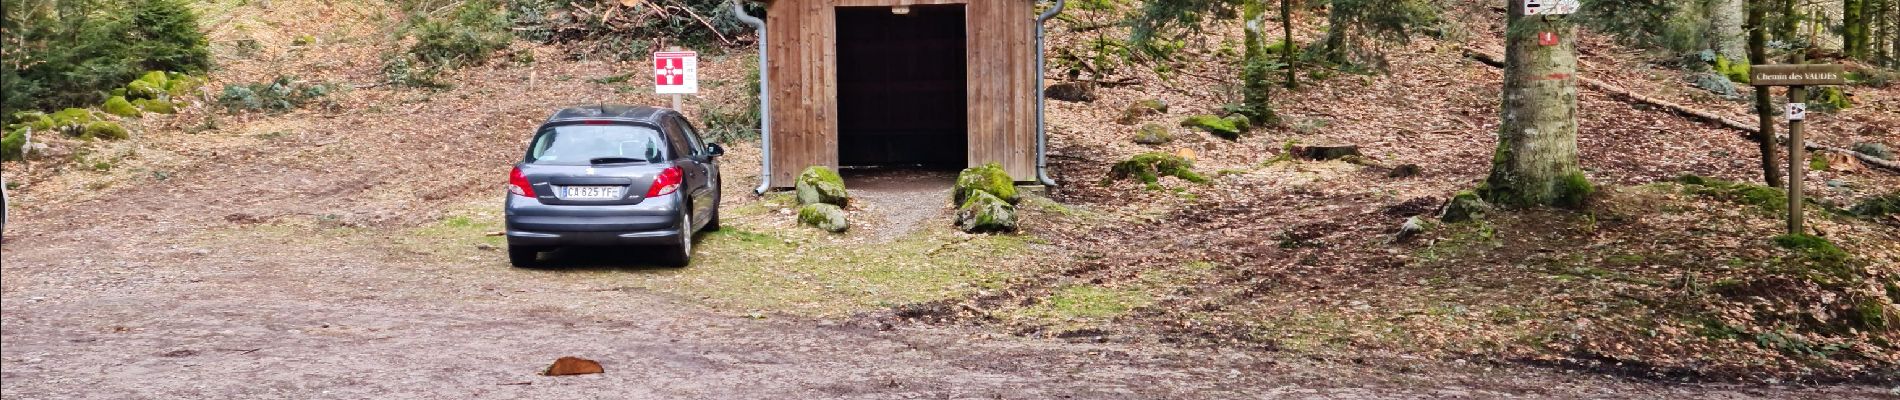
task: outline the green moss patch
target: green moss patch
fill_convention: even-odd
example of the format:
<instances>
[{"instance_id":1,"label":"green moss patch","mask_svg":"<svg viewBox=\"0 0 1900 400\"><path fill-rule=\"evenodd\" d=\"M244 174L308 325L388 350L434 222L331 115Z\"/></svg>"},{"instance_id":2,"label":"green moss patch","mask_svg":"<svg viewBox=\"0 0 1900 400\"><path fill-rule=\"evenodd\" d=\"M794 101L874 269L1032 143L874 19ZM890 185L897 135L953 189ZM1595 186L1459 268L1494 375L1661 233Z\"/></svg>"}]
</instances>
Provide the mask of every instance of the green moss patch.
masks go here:
<instances>
[{"instance_id":1,"label":"green moss patch","mask_svg":"<svg viewBox=\"0 0 1900 400\"><path fill-rule=\"evenodd\" d=\"M1786 192L1780 189L1755 184L1734 182L1691 175L1686 175L1676 180L1683 185L1684 192L1753 206L1765 212L1774 213L1784 212L1788 209Z\"/></svg>"},{"instance_id":2,"label":"green moss patch","mask_svg":"<svg viewBox=\"0 0 1900 400\"><path fill-rule=\"evenodd\" d=\"M1181 126L1199 129L1221 138L1229 140L1236 140L1246 131L1240 124L1247 123L1245 119L1224 118L1213 115L1196 115L1186 118L1181 122Z\"/></svg>"},{"instance_id":3,"label":"green moss patch","mask_svg":"<svg viewBox=\"0 0 1900 400\"><path fill-rule=\"evenodd\" d=\"M960 207L966 204L968 199L979 192L986 192L1010 204L1017 204L1021 199L1015 186L1014 181L1000 164L992 162L978 166L967 168L959 173L954 185L952 196L952 204Z\"/></svg>"},{"instance_id":4,"label":"green moss patch","mask_svg":"<svg viewBox=\"0 0 1900 400\"><path fill-rule=\"evenodd\" d=\"M96 121L86 125L82 137L87 138L110 140L118 140L130 138L129 132L124 127L117 123L108 121Z\"/></svg>"},{"instance_id":5,"label":"green moss patch","mask_svg":"<svg viewBox=\"0 0 1900 400\"><path fill-rule=\"evenodd\" d=\"M1162 152L1150 152L1136 155L1127 160L1119 162L1112 167L1109 178L1102 183L1106 185L1116 180L1133 178L1142 183L1150 190L1160 190L1159 177L1173 176L1186 181L1196 183L1208 183L1206 178L1193 171L1193 162L1176 155Z\"/></svg>"}]
</instances>

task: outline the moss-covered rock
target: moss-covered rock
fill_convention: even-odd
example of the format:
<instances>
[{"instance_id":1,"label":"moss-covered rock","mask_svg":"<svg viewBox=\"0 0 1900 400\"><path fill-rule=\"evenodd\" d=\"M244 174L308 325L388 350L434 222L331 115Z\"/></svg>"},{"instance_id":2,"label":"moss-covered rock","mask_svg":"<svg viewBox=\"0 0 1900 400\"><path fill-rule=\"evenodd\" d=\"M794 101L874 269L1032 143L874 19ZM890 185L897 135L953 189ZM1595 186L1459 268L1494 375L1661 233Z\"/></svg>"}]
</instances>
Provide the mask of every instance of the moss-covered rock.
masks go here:
<instances>
[{"instance_id":1,"label":"moss-covered rock","mask_svg":"<svg viewBox=\"0 0 1900 400\"><path fill-rule=\"evenodd\" d=\"M1864 200L1852 207L1849 211L1854 215L1867 218L1890 216L1900 216L1900 192L1897 192L1873 197Z\"/></svg>"},{"instance_id":2,"label":"moss-covered rock","mask_svg":"<svg viewBox=\"0 0 1900 400\"><path fill-rule=\"evenodd\" d=\"M18 126L0 137L0 160L11 161L21 160L24 154L22 150L26 144L26 139L27 127L23 126Z\"/></svg>"},{"instance_id":3,"label":"moss-covered rock","mask_svg":"<svg viewBox=\"0 0 1900 400\"><path fill-rule=\"evenodd\" d=\"M1237 140L1244 132L1237 124L1235 120L1211 115L1197 115L1186 118L1181 122L1181 126L1199 129L1224 139Z\"/></svg>"},{"instance_id":4,"label":"moss-covered rock","mask_svg":"<svg viewBox=\"0 0 1900 400\"><path fill-rule=\"evenodd\" d=\"M1160 190L1159 177L1172 176L1194 183L1207 183L1207 179L1192 170L1193 166L1192 161L1177 155L1163 152L1150 152L1136 155L1127 160L1119 162L1112 167L1108 179L1103 181L1104 186L1116 180L1133 178L1141 182L1150 190Z\"/></svg>"},{"instance_id":5,"label":"moss-covered rock","mask_svg":"<svg viewBox=\"0 0 1900 400\"><path fill-rule=\"evenodd\" d=\"M102 106L102 110L109 114L125 117L137 117L141 115L141 111L127 100L125 97L115 97L107 99Z\"/></svg>"},{"instance_id":6,"label":"moss-covered rock","mask_svg":"<svg viewBox=\"0 0 1900 400\"><path fill-rule=\"evenodd\" d=\"M1230 122L1237 129L1242 132L1250 131L1253 127L1253 120L1244 114L1234 113L1223 118Z\"/></svg>"},{"instance_id":7,"label":"moss-covered rock","mask_svg":"<svg viewBox=\"0 0 1900 400\"><path fill-rule=\"evenodd\" d=\"M203 78L199 77L176 73L168 73L168 78L166 88L167 94L175 101L188 97L191 93L204 85L205 81Z\"/></svg>"},{"instance_id":8,"label":"moss-covered rock","mask_svg":"<svg viewBox=\"0 0 1900 400\"><path fill-rule=\"evenodd\" d=\"M54 130L57 126L53 118L43 113L35 111L18 113L15 116L19 126L27 127L37 132L42 132Z\"/></svg>"},{"instance_id":9,"label":"moss-covered rock","mask_svg":"<svg viewBox=\"0 0 1900 400\"><path fill-rule=\"evenodd\" d=\"M153 75L148 74L147 77L128 83L122 95L131 99L158 99L168 95L166 80L162 73L157 73L157 80L149 80Z\"/></svg>"},{"instance_id":10,"label":"moss-covered rock","mask_svg":"<svg viewBox=\"0 0 1900 400\"><path fill-rule=\"evenodd\" d=\"M129 138L129 132L121 125L115 122L107 121L96 121L86 125L82 137L107 140L119 140Z\"/></svg>"},{"instance_id":11,"label":"moss-covered rock","mask_svg":"<svg viewBox=\"0 0 1900 400\"><path fill-rule=\"evenodd\" d=\"M1013 232L1016 228L1016 209L1010 202L986 192L978 191L971 195L959 208L956 215L956 222L959 229L971 233L1004 232Z\"/></svg>"},{"instance_id":12,"label":"moss-covered rock","mask_svg":"<svg viewBox=\"0 0 1900 400\"><path fill-rule=\"evenodd\" d=\"M826 204L842 207L848 206L849 196L841 176L829 168L821 166L811 166L799 174L795 181L795 190L797 199L801 205L818 204Z\"/></svg>"},{"instance_id":13,"label":"moss-covered rock","mask_svg":"<svg viewBox=\"0 0 1900 400\"><path fill-rule=\"evenodd\" d=\"M1011 204L1017 203L1020 199L1012 178L1000 164L992 162L978 166L968 168L960 172L954 186L952 204L960 206L965 203L968 198L979 192L986 192L999 198Z\"/></svg>"},{"instance_id":14,"label":"moss-covered rock","mask_svg":"<svg viewBox=\"0 0 1900 400\"><path fill-rule=\"evenodd\" d=\"M1449 223L1466 222L1481 218L1492 209L1491 205L1485 201L1474 191L1460 191L1447 201L1439 217L1441 221Z\"/></svg>"},{"instance_id":15,"label":"moss-covered rock","mask_svg":"<svg viewBox=\"0 0 1900 400\"><path fill-rule=\"evenodd\" d=\"M798 212L798 219L801 224L814 227L835 233L847 231L849 226L842 208L835 205L822 203L814 203L801 206Z\"/></svg>"},{"instance_id":16,"label":"moss-covered rock","mask_svg":"<svg viewBox=\"0 0 1900 400\"><path fill-rule=\"evenodd\" d=\"M150 113L169 114L177 113L175 104L167 100L144 99L132 100L132 104L144 112Z\"/></svg>"},{"instance_id":17,"label":"moss-covered rock","mask_svg":"<svg viewBox=\"0 0 1900 400\"><path fill-rule=\"evenodd\" d=\"M67 108L49 115L54 129L62 131L70 135L78 135L83 133L83 128L88 124L97 120L92 111L87 109L79 108Z\"/></svg>"},{"instance_id":18,"label":"moss-covered rock","mask_svg":"<svg viewBox=\"0 0 1900 400\"><path fill-rule=\"evenodd\" d=\"M1167 103L1158 99L1148 99L1135 102L1126 107L1117 122L1124 125L1131 125L1146 117L1165 114L1168 109Z\"/></svg>"},{"instance_id":19,"label":"moss-covered rock","mask_svg":"<svg viewBox=\"0 0 1900 400\"><path fill-rule=\"evenodd\" d=\"M1132 140L1136 143L1146 145L1161 145L1171 142L1173 138L1166 128L1158 124L1147 124L1140 127Z\"/></svg>"}]
</instances>

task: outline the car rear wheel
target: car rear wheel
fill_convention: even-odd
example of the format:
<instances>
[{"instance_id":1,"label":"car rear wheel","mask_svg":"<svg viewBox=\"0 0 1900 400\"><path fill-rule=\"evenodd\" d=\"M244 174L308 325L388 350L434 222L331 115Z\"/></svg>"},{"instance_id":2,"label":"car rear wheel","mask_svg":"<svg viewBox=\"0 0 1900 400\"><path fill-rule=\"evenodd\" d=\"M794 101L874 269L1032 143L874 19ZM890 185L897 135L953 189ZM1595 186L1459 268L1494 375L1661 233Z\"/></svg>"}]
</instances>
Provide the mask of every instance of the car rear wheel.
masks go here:
<instances>
[{"instance_id":1,"label":"car rear wheel","mask_svg":"<svg viewBox=\"0 0 1900 400\"><path fill-rule=\"evenodd\" d=\"M679 231L677 235L679 238L679 242L672 246L673 253L672 258L668 261L671 267L686 267L690 262L693 246L692 242L694 230L691 215L690 208L682 207L682 214L680 218Z\"/></svg>"},{"instance_id":2,"label":"car rear wheel","mask_svg":"<svg viewBox=\"0 0 1900 400\"><path fill-rule=\"evenodd\" d=\"M519 246L511 245L507 248L512 266L519 268L535 268L540 266L538 258L541 252L548 250L542 247Z\"/></svg>"}]
</instances>

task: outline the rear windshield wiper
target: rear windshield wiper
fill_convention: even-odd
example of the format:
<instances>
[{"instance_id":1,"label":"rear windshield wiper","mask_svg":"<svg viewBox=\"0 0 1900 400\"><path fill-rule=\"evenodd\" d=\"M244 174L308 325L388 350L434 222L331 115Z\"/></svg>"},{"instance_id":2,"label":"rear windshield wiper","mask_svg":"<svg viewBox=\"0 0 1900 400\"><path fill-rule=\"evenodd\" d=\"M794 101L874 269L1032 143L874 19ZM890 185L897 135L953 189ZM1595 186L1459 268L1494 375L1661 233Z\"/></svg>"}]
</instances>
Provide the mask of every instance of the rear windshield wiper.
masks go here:
<instances>
[{"instance_id":1,"label":"rear windshield wiper","mask_svg":"<svg viewBox=\"0 0 1900 400\"><path fill-rule=\"evenodd\" d=\"M636 163L642 163L647 162L647 160L627 157L597 157L589 160L591 165L613 164Z\"/></svg>"}]
</instances>

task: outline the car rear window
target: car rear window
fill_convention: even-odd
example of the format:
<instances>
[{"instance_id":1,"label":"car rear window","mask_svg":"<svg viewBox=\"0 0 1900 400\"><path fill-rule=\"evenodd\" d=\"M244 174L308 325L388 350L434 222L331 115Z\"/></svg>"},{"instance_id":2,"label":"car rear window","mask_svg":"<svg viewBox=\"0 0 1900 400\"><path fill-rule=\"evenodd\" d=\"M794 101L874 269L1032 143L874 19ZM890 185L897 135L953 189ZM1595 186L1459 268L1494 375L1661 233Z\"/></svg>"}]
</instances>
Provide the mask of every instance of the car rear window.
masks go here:
<instances>
[{"instance_id":1,"label":"car rear window","mask_svg":"<svg viewBox=\"0 0 1900 400\"><path fill-rule=\"evenodd\" d=\"M667 159L665 145L659 133L653 128L631 125L562 125L545 130L532 143L527 158L527 163L547 165L590 165L592 160L600 158L628 158L650 162L659 162Z\"/></svg>"}]
</instances>

